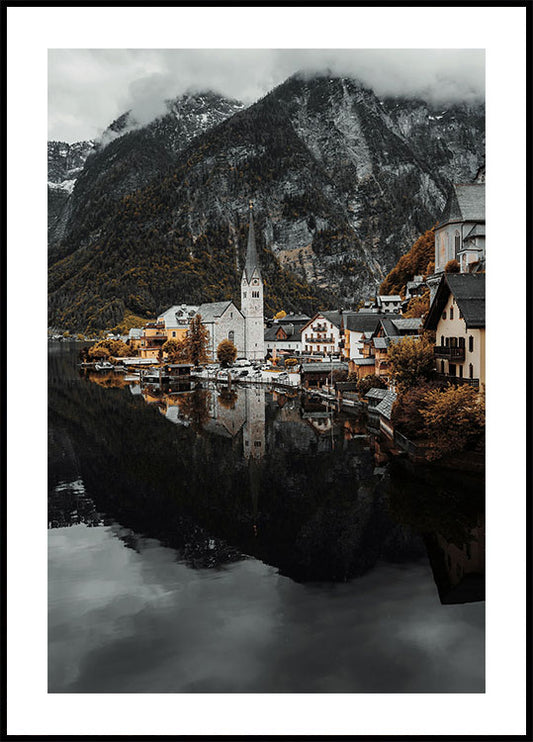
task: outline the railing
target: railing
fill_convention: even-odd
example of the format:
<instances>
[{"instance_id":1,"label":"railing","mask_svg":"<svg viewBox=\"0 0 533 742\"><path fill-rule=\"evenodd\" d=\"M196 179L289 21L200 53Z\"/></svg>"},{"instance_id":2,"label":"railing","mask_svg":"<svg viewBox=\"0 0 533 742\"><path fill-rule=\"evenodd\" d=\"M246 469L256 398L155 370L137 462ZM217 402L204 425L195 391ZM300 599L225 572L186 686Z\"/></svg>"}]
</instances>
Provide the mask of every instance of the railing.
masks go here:
<instances>
[{"instance_id":1,"label":"railing","mask_svg":"<svg viewBox=\"0 0 533 742\"><path fill-rule=\"evenodd\" d=\"M451 383L457 386L467 384L471 386L476 389L479 389L479 378L471 378L473 379L463 377L453 376L438 373L436 376L437 380Z\"/></svg>"},{"instance_id":2,"label":"railing","mask_svg":"<svg viewBox=\"0 0 533 742\"><path fill-rule=\"evenodd\" d=\"M311 338L307 337L304 339L304 343L330 343L330 344L335 342L335 340L333 337L319 338Z\"/></svg>"},{"instance_id":3,"label":"railing","mask_svg":"<svg viewBox=\"0 0 533 742\"><path fill-rule=\"evenodd\" d=\"M434 354L436 358L442 358L454 362L454 361L461 362L465 360L465 347L453 347L449 346L435 345L434 348Z\"/></svg>"}]
</instances>

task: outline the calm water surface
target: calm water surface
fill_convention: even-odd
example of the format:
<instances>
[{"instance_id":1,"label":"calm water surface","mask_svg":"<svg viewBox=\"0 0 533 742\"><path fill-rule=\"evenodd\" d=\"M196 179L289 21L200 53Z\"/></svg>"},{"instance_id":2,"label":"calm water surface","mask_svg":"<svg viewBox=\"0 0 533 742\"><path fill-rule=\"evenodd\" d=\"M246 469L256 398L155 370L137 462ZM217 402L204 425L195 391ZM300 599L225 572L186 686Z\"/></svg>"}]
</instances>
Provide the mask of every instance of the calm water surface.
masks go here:
<instances>
[{"instance_id":1,"label":"calm water surface","mask_svg":"<svg viewBox=\"0 0 533 742\"><path fill-rule=\"evenodd\" d=\"M258 389L207 389L184 392L149 390L117 376L80 375L76 365L79 345L50 345L49 370L49 691L59 692L484 692L483 497L481 483L444 474L413 472L378 460L362 418L332 413L319 404Z\"/></svg>"}]
</instances>

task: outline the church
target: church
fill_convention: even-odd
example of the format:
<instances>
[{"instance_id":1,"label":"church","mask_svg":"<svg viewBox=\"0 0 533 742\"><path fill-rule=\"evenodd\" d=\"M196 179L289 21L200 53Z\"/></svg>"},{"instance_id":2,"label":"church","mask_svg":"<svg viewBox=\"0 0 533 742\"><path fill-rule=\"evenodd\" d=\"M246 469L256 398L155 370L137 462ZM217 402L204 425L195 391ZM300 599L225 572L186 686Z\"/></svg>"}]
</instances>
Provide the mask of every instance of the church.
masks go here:
<instances>
[{"instance_id":1,"label":"church","mask_svg":"<svg viewBox=\"0 0 533 742\"><path fill-rule=\"evenodd\" d=\"M255 361L262 361L265 355L264 334L263 283L256 246L253 216L253 206L250 201L250 217L245 264L243 270L241 284L241 310L231 301L204 303L195 309L195 313L200 315L209 335L208 353L212 361L216 361L217 347L222 340L229 339L237 347L237 357ZM175 306L158 316L158 323L162 323L168 336L177 337L176 332L177 322L184 320L174 312L181 307ZM186 324L191 320L190 311Z\"/></svg>"}]
</instances>

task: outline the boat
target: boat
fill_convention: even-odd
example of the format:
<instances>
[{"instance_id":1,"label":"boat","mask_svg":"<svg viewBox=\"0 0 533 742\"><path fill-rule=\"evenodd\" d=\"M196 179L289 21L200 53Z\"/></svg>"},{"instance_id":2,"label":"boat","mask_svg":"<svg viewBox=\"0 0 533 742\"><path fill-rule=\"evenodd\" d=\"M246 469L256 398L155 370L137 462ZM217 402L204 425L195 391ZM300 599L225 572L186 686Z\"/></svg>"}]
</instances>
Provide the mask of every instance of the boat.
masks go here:
<instances>
[{"instance_id":1,"label":"boat","mask_svg":"<svg viewBox=\"0 0 533 742\"><path fill-rule=\"evenodd\" d=\"M114 368L113 364L107 361L102 361L100 362L96 362L94 368L98 371L112 371L115 369Z\"/></svg>"}]
</instances>

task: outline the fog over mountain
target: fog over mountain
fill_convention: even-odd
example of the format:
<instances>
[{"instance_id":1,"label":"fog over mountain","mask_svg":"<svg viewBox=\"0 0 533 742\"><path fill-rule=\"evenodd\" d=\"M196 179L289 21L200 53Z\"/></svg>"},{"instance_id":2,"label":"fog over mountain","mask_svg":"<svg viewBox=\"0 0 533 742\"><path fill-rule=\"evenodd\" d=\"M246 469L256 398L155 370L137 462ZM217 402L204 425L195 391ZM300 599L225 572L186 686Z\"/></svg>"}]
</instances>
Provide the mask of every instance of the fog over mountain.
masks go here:
<instances>
[{"instance_id":1,"label":"fog over mountain","mask_svg":"<svg viewBox=\"0 0 533 742\"><path fill-rule=\"evenodd\" d=\"M257 237L265 279L266 310L310 311L336 303L348 307L375 291L377 285L422 232L436 223L452 181L471 181L484 160L484 103L476 101L448 104L411 96L381 96L357 78L304 72L291 76L251 106L211 92L178 96L165 104L165 114L144 126L135 108L126 109L107 128L103 139L95 144L50 230L50 324L76 329L101 328L118 323L127 313L150 316L179 301L195 303L206 300L237 299L247 226L247 200L254 199Z\"/></svg>"}]
</instances>

